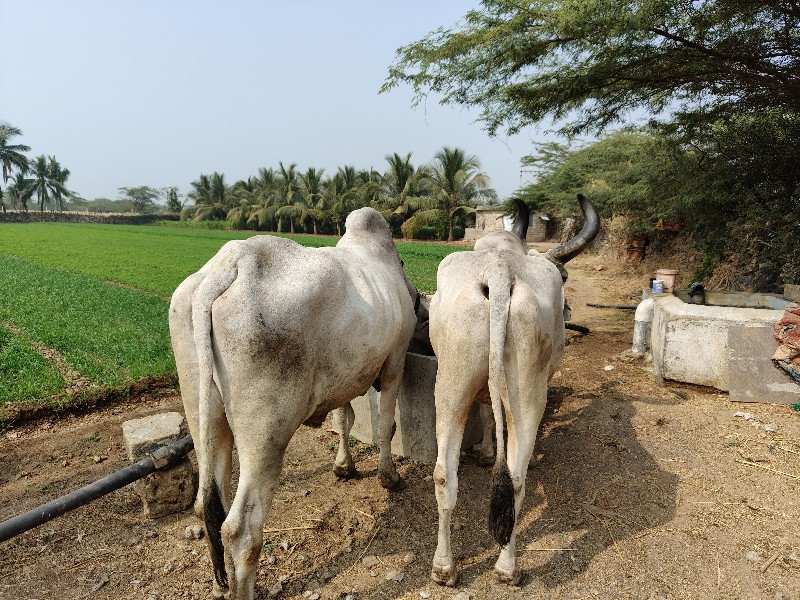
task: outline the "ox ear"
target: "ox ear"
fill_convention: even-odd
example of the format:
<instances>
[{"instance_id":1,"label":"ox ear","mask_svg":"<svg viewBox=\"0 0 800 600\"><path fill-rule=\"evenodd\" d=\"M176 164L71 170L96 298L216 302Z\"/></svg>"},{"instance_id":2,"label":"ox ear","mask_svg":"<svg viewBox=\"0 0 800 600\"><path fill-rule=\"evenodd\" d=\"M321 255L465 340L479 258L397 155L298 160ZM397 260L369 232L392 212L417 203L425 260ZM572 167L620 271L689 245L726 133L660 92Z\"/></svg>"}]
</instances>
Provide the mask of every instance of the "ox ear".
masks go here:
<instances>
[{"instance_id":1,"label":"ox ear","mask_svg":"<svg viewBox=\"0 0 800 600\"><path fill-rule=\"evenodd\" d=\"M530 212L527 204L520 199L515 197L513 200L517 207L517 214L514 220L512 228L512 232L524 243L526 242L527 231L530 219Z\"/></svg>"}]
</instances>

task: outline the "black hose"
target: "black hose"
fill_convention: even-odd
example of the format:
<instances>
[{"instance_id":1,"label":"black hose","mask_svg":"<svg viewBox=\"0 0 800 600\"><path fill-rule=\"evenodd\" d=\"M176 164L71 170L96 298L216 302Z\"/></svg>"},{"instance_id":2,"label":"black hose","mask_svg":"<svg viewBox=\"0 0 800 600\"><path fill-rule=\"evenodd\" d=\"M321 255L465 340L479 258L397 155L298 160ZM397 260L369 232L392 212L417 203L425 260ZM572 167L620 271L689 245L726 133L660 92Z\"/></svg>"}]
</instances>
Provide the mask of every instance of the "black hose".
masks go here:
<instances>
[{"instance_id":1,"label":"black hose","mask_svg":"<svg viewBox=\"0 0 800 600\"><path fill-rule=\"evenodd\" d=\"M572 323L566 321L565 328L571 330L579 332L585 334L589 334L591 330L587 327Z\"/></svg>"},{"instance_id":2,"label":"black hose","mask_svg":"<svg viewBox=\"0 0 800 600\"><path fill-rule=\"evenodd\" d=\"M0 542L5 541L33 528L43 524L65 513L80 507L100 497L146 476L155 471L173 465L194 448L191 435L187 435L172 444L158 449L150 456L115 472L99 480L36 508L0 523Z\"/></svg>"},{"instance_id":3,"label":"black hose","mask_svg":"<svg viewBox=\"0 0 800 600\"><path fill-rule=\"evenodd\" d=\"M606 304L586 303L586 307L599 308L610 309L631 310L635 310L639 305L610 305Z\"/></svg>"}]
</instances>

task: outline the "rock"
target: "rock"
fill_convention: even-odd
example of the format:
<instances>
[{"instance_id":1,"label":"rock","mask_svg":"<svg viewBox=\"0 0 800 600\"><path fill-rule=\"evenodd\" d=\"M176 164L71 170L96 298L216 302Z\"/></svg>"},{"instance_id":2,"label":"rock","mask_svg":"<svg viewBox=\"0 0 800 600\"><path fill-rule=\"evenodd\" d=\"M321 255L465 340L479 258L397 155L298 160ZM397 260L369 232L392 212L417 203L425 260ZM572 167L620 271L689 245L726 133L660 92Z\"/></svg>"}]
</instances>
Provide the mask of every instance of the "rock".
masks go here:
<instances>
[{"instance_id":1,"label":"rock","mask_svg":"<svg viewBox=\"0 0 800 600\"><path fill-rule=\"evenodd\" d=\"M283 590L283 586L281 582L279 582L269 588L268 589L268 596L272 597L276 596L282 592Z\"/></svg>"},{"instance_id":2,"label":"rock","mask_svg":"<svg viewBox=\"0 0 800 600\"><path fill-rule=\"evenodd\" d=\"M134 488L142 499L145 515L151 518L157 518L183 511L193 503L196 496L196 483L191 463L187 457L168 469L162 469L134 483ZM149 457L158 448L171 444L188 433L185 418L180 413L171 412L125 421L122 426L125 445L129 460L133 462Z\"/></svg>"},{"instance_id":3,"label":"rock","mask_svg":"<svg viewBox=\"0 0 800 600\"><path fill-rule=\"evenodd\" d=\"M760 562L761 558L760 554L756 551L751 550L747 552L745 556L748 561L755 562Z\"/></svg>"},{"instance_id":4,"label":"rock","mask_svg":"<svg viewBox=\"0 0 800 600\"><path fill-rule=\"evenodd\" d=\"M266 562L269 565L273 565L277 562L277 558L273 555L271 555L267 557Z\"/></svg>"},{"instance_id":5,"label":"rock","mask_svg":"<svg viewBox=\"0 0 800 600\"><path fill-rule=\"evenodd\" d=\"M301 494L299 495L305 497L310 495L310 491L306 489L301 489L299 493Z\"/></svg>"},{"instance_id":6,"label":"rock","mask_svg":"<svg viewBox=\"0 0 800 600\"><path fill-rule=\"evenodd\" d=\"M465 591L461 591L453 597L453 600L471 600L471 597L469 593Z\"/></svg>"},{"instance_id":7,"label":"rock","mask_svg":"<svg viewBox=\"0 0 800 600\"><path fill-rule=\"evenodd\" d=\"M279 546L282 550L287 551L288 551L290 546L288 540L282 540Z\"/></svg>"},{"instance_id":8,"label":"rock","mask_svg":"<svg viewBox=\"0 0 800 600\"><path fill-rule=\"evenodd\" d=\"M408 552L403 558L403 563L407 565L414 563L416 559L416 555L412 552Z\"/></svg>"},{"instance_id":9,"label":"rock","mask_svg":"<svg viewBox=\"0 0 800 600\"><path fill-rule=\"evenodd\" d=\"M420 597L425 600L431 598L431 594L429 591L425 590L419 592Z\"/></svg>"},{"instance_id":10,"label":"rock","mask_svg":"<svg viewBox=\"0 0 800 600\"><path fill-rule=\"evenodd\" d=\"M99 463L103 461L106 457L98 455L94 455L93 457L93 461L96 463Z\"/></svg>"},{"instance_id":11,"label":"rock","mask_svg":"<svg viewBox=\"0 0 800 600\"><path fill-rule=\"evenodd\" d=\"M404 577L404 573L400 572L392 571L388 571L385 576L386 580L399 582L402 581Z\"/></svg>"},{"instance_id":12,"label":"rock","mask_svg":"<svg viewBox=\"0 0 800 600\"><path fill-rule=\"evenodd\" d=\"M99 580L94 584L92 588L92 592L96 592L110 582L109 577L107 573L103 573Z\"/></svg>"},{"instance_id":13,"label":"rock","mask_svg":"<svg viewBox=\"0 0 800 600\"><path fill-rule=\"evenodd\" d=\"M202 539L204 532L202 526L198 524L193 524L195 525L190 525L185 528L184 537L187 539Z\"/></svg>"},{"instance_id":14,"label":"rock","mask_svg":"<svg viewBox=\"0 0 800 600\"><path fill-rule=\"evenodd\" d=\"M370 568L378 564L379 562L378 558L374 555L368 555L363 557L361 562L364 566Z\"/></svg>"},{"instance_id":15,"label":"rock","mask_svg":"<svg viewBox=\"0 0 800 600\"><path fill-rule=\"evenodd\" d=\"M168 574L174 570L174 565L173 567L172 563L166 563L161 571L165 574Z\"/></svg>"}]
</instances>

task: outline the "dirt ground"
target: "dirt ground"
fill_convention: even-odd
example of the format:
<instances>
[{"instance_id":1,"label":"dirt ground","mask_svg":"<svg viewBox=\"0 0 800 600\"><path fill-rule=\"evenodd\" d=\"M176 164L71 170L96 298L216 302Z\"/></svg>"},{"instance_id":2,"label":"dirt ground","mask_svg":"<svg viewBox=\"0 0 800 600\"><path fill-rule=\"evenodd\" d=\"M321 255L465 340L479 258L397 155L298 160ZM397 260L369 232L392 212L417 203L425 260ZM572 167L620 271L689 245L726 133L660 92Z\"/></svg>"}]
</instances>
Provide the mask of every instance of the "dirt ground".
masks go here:
<instances>
[{"instance_id":1,"label":"dirt ground","mask_svg":"<svg viewBox=\"0 0 800 600\"><path fill-rule=\"evenodd\" d=\"M682 384L656 382L645 364L625 358L632 339L632 311L586 308L586 302L635 304L643 281L612 269L598 271L599 258L588 256L572 261L568 289L574 322L591 327L590 335L571 334L564 362L551 383L549 406L536 445L537 464L530 470L518 535L519 565L524 575L518 588L496 583L491 572L498 550L487 529L489 472L477 466L472 452L462 456L453 541L461 572L458 589L441 588L428 578L436 540L437 513L431 465L400 459L397 466L409 487L391 495L377 484L375 448L358 443L354 449L361 478L338 482L331 471L337 438L325 428L298 430L290 446L278 492L269 515L257 583L259 598L280 582L279 598L418 598L600 598L739 598L800 599L800 414L785 406L732 404L724 393ZM144 518L138 498L129 486L0 545L0 598L33 600L210 598L212 572L204 540L185 539L185 527L198 522L190 511L153 521ZM165 410L182 410L179 396L145 397L80 416L68 416L19 426L0 438L0 519L6 519L95 480L127 464L121 437L122 421ZM762 425L734 416L739 409L751 412Z\"/></svg>"}]
</instances>

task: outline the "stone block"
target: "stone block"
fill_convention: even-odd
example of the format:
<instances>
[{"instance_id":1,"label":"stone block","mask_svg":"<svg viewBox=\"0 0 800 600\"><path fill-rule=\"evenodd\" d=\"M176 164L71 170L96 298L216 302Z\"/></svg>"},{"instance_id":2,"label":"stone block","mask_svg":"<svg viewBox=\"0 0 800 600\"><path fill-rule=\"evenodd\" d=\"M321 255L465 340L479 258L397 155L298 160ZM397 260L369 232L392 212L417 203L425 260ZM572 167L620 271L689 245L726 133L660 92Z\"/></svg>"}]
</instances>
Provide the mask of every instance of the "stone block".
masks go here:
<instances>
[{"instance_id":1,"label":"stone block","mask_svg":"<svg viewBox=\"0 0 800 600\"><path fill-rule=\"evenodd\" d=\"M732 326L728 331L730 366L729 364L730 401L792 404L800 402L800 385L795 383L780 369L773 365L771 358L778 345L773 333L773 327L767 326L750 327L744 326Z\"/></svg>"},{"instance_id":2,"label":"stone block","mask_svg":"<svg viewBox=\"0 0 800 600\"><path fill-rule=\"evenodd\" d=\"M191 463L187 457L169 468L157 471L133 484L143 503L145 515L151 518L157 518L185 510L192 504L196 495L196 479ZM158 448L169 445L189 433L184 417L179 413L171 412L130 420L123 423L123 437L129 460L135 462L147 457Z\"/></svg>"},{"instance_id":3,"label":"stone block","mask_svg":"<svg viewBox=\"0 0 800 600\"><path fill-rule=\"evenodd\" d=\"M784 297L788 300L796 303L800 303L800 285L787 284L784 288Z\"/></svg>"},{"instance_id":4,"label":"stone block","mask_svg":"<svg viewBox=\"0 0 800 600\"><path fill-rule=\"evenodd\" d=\"M728 337L729 327L747 325L751 326L764 325L774 326L783 316L784 310L686 304L673 294L654 294L654 312L651 330L651 347L653 358L653 368L657 376L665 379L714 387L727 392L730 388Z\"/></svg>"},{"instance_id":5,"label":"stone block","mask_svg":"<svg viewBox=\"0 0 800 600\"><path fill-rule=\"evenodd\" d=\"M395 414L397 428L392 441L392 453L427 462L435 462L437 454L435 430L436 416L434 393L437 368L436 358L407 352L403 379L398 396ZM366 443L378 443L378 428L379 416L378 405L380 394L371 387L367 394L353 400L351 404L355 413L355 420L351 433L356 438ZM468 448L480 442L482 438L482 428L478 412L478 405L474 404L467 421L462 448Z\"/></svg>"}]
</instances>

